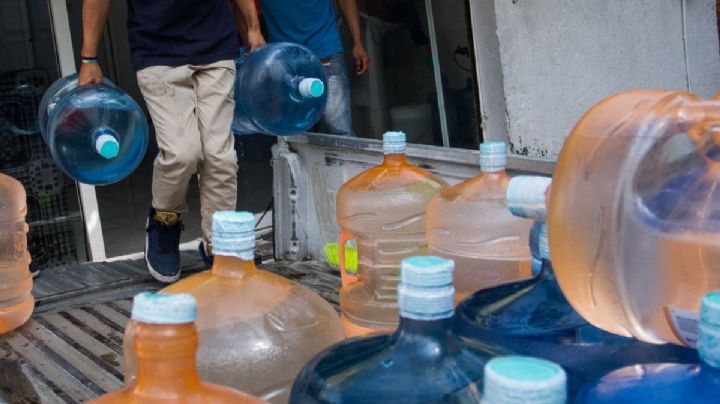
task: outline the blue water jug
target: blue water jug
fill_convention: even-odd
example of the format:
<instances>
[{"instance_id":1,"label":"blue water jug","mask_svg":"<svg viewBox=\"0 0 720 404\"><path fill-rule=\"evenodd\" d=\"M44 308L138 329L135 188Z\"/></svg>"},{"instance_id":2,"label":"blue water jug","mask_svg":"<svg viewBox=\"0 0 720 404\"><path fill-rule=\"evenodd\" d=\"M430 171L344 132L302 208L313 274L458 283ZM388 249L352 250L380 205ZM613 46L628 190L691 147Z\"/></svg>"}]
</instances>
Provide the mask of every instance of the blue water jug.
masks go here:
<instances>
[{"instance_id":1,"label":"blue water jug","mask_svg":"<svg viewBox=\"0 0 720 404\"><path fill-rule=\"evenodd\" d=\"M615 404L630 403L648 403L657 404L676 403L691 404L720 403L720 291L708 293L701 302L700 325L698 339L698 349L702 363L657 363L646 365L633 365L612 372L587 386L577 397L576 402L587 404L611 403Z\"/></svg>"},{"instance_id":2,"label":"blue water jug","mask_svg":"<svg viewBox=\"0 0 720 404\"><path fill-rule=\"evenodd\" d=\"M491 357L504 354L503 350L491 345L478 343L471 346L460 339L451 329L454 301L453 274L453 261L438 257L425 256L408 258L402 261L398 297L400 320L399 328L392 335L379 335L353 338L336 344L318 355L305 366L293 384L290 403L411 403L480 402L484 366Z\"/></svg>"},{"instance_id":3,"label":"blue water jug","mask_svg":"<svg viewBox=\"0 0 720 404\"><path fill-rule=\"evenodd\" d=\"M95 185L111 184L123 179L135 169L144 157L148 142L148 126L146 118L142 110L134 100L106 78L101 85L88 85L79 87L77 73L60 79L51 85L42 98L38 112L39 127L55 162L67 175L80 182Z\"/></svg>"},{"instance_id":4,"label":"blue water jug","mask_svg":"<svg viewBox=\"0 0 720 404\"><path fill-rule=\"evenodd\" d=\"M248 54L246 48L241 48L240 55L236 61L237 70L235 88L235 114L232 127L234 133L239 135L261 133L272 135L284 136L300 134L308 130L317 123L323 111L326 100L326 77L320 61L310 50L300 45L280 42L266 45Z\"/></svg>"},{"instance_id":5,"label":"blue water jug","mask_svg":"<svg viewBox=\"0 0 720 404\"><path fill-rule=\"evenodd\" d=\"M634 339L615 335L590 325L573 309L561 291L554 274L547 241L547 228L544 222L536 222L531 229L530 240L530 249L533 256L533 269L537 273L532 279L508 284L478 291L457 307L455 326L459 334L466 338L480 340L496 344L519 354L534 356L553 361L563 366L570 376L568 390L573 396L588 382L613 369L633 363L648 363L663 358L668 361L686 360L693 361L698 359L694 350L669 344L663 345L647 344ZM508 201L512 208L512 199Z\"/></svg>"}]
</instances>

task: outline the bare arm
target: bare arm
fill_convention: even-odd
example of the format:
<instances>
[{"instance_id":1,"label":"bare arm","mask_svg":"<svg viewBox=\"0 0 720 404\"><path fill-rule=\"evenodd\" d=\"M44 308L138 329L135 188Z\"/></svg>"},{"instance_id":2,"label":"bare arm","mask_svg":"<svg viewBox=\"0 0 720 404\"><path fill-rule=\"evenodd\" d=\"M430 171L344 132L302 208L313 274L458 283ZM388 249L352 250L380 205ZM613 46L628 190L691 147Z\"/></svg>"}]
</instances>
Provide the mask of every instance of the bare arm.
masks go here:
<instances>
[{"instance_id":1,"label":"bare arm","mask_svg":"<svg viewBox=\"0 0 720 404\"><path fill-rule=\"evenodd\" d=\"M341 12L346 22L354 44L353 49L353 57L355 61L355 68L356 74L361 75L367 71L369 63L369 59L363 44L361 36L360 24L357 0L338 0L338 4Z\"/></svg>"},{"instance_id":2,"label":"bare arm","mask_svg":"<svg viewBox=\"0 0 720 404\"><path fill-rule=\"evenodd\" d=\"M257 11L254 0L234 0L235 15L240 35L243 41L249 46L251 51L266 44L265 40L260 30L260 25Z\"/></svg>"},{"instance_id":3,"label":"bare arm","mask_svg":"<svg viewBox=\"0 0 720 404\"><path fill-rule=\"evenodd\" d=\"M81 56L88 57L97 57L98 47L107 18L110 6L110 0L84 0L82 12L83 30L83 42ZM79 85L92 84L98 84L102 83L102 72L100 66L96 63L81 63L79 75Z\"/></svg>"}]
</instances>

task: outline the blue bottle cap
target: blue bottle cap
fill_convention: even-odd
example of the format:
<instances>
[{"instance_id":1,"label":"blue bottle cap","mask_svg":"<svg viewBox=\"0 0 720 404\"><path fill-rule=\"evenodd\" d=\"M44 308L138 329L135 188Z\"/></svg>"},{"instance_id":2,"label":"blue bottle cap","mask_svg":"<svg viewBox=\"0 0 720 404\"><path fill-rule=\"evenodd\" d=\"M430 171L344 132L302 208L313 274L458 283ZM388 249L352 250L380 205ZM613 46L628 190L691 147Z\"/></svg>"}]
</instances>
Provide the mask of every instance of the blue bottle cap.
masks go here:
<instances>
[{"instance_id":1,"label":"blue bottle cap","mask_svg":"<svg viewBox=\"0 0 720 404\"><path fill-rule=\"evenodd\" d=\"M95 141L95 148L98 153L99 154L106 159L113 159L119 154L120 146L115 132L110 129L104 128L97 130L94 135Z\"/></svg>"},{"instance_id":2,"label":"blue bottle cap","mask_svg":"<svg viewBox=\"0 0 720 404\"><path fill-rule=\"evenodd\" d=\"M255 236L255 218L252 213L244 211L221 211L213 213L212 230L212 238L213 254L223 256L234 256L244 260L251 260L254 258Z\"/></svg>"},{"instance_id":3,"label":"blue bottle cap","mask_svg":"<svg viewBox=\"0 0 720 404\"><path fill-rule=\"evenodd\" d=\"M484 172L494 172L504 170L507 163L507 153L506 151L507 147L505 142L485 142L480 144L479 148L480 154L479 160L481 169Z\"/></svg>"},{"instance_id":4,"label":"blue bottle cap","mask_svg":"<svg viewBox=\"0 0 720 404\"><path fill-rule=\"evenodd\" d=\"M536 176L517 176L510 179L507 190L506 197L508 207L511 213L516 216L542 221L546 221L546 214L547 210L546 203L546 194L551 182L551 178Z\"/></svg>"},{"instance_id":5,"label":"blue bottle cap","mask_svg":"<svg viewBox=\"0 0 720 404\"><path fill-rule=\"evenodd\" d=\"M454 303L453 271L454 262L448 259L432 256L418 256L405 259L401 263L401 271L400 282L398 286L398 304L401 317L419 320L434 320L448 318L453 315Z\"/></svg>"},{"instance_id":6,"label":"blue bottle cap","mask_svg":"<svg viewBox=\"0 0 720 404\"><path fill-rule=\"evenodd\" d=\"M701 302L700 319L700 323L698 339L698 351L702 360L709 365L715 368L720 368L720 291L714 291L705 295Z\"/></svg>"},{"instance_id":7,"label":"blue bottle cap","mask_svg":"<svg viewBox=\"0 0 720 404\"><path fill-rule=\"evenodd\" d=\"M538 243L540 258L542 259L551 260L550 255L548 237L548 232L547 225L544 221L540 227L539 234Z\"/></svg>"},{"instance_id":8,"label":"blue bottle cap","mask_svg":"<svg viewBox=\"0 0 720 404\"><path fill-rule=\"evenodd\" d=\"M300 81L298 89L301 95L306 98L317 98L321 97L324 93L325 89L324 83L320 79L314 78L305 78Z\"/></svg>"},{"instance_id":9,"label":"blue bottle cap","mask_svg":"<svg viewBox=\"0 0 720 404\"><path fill-rule=\"evenodd\" d=\"M190 294L170 294L147 292L134 295L131 318L136 321L149 324L182 324L191 323L196 320L196 301Z\"/></svg>"},{"instance_id":10,"label":"blue bottle cap","mask_svg":"<svg viewBox=\"0 0 720 404\"><path fill-rule=\"evenodd\" d=\"M406 136L404 132L396 131L386 132L383 136L383 149L385 154L389 154L404 153L406 150Z\"/></svg>"},{"instance_id":11,"label":"blue bottle cap","mask_svg":"<svg viewBox=\"0 0 720 404\"><path fill-rule=\"evenodd\" d=\"M545 404L565 404L567 397L567 379L565 371L558 365L546 360L521 356L508 356L491 359L484 367L484 387L483 404L511 404L522 403Z\"/></svg>"}]
</instances>

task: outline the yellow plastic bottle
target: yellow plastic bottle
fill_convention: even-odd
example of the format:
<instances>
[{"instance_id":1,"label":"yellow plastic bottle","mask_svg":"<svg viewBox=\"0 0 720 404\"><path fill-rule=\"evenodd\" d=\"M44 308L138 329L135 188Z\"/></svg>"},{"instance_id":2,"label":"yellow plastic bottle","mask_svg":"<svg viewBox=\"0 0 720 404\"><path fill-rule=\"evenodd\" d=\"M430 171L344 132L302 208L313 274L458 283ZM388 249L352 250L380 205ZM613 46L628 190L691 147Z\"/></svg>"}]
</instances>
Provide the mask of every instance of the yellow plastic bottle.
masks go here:
<instances>
[{"instance_id":1,"label":"yellow plastic bottle","mask_svg":"<svg viewBox=\"0 0 720 404\"><path fill-rule=\"evenodd\" d=\"M340 295L343 325L346 335L353 336L376 332L391 332L397 328L399 317L396 297L401 260L411 256L427 254L427 243L425 235L425 211L432 197L448 186L447 182L426 170L408 163L405 156L405 134L401 132L384 133L383 142L385 157L383 163L356 175L340 188L337 198L337 220L340 227L340 269L343 280ZM346 272L343 246L352 239L356 240L359 260L357 275Z\"/></svg>"},{"instance_id":2,"label":"yellow plastic bottle","mask_svg":"<svg viewBox=\"0 0 720 404\"><path fill-rule=\"evenodd\" d=\"M455 260L454 284L456 291L456 303L479 289L531 277L531 256L528 245L528 237L533 220L513 216L507 208L506 191L509 178L505 170L506 162L506 144L502 142L485 142L480 145L480 160L481 174L444 190L432 199L427 209L426 226L430 254L436 255Z\"/></svg>"},{"instance_id":3,"label":"yellow plastic bottle","mask_svg":"<svg viewBox=\"0 0 720 404\"><path fill-rule=\"evenodd\" d=\"M720 110L720 100L704 100L689 93L661 90L631 90L609 97L591 108L578 122L566 141L559 156L549 191L547 180L513 179L508 189L508 200L515 199L514 193L520 197L519 214L527 208L533 212L547 200L548 240L558 283L575 310L594 325L607 331L653 343L671 342L693 345L695 337L691 323L696 322L701 300L706 293L720 288Z\"/></svg>"},{"instance_id":4,"label":"yellow plastic bottle","mask_svg":"<svg viewBox=\"0 0 720 404\"><path fill-rule=\"evenodd\" d=\"M9 176L0 173L0 334L10 331L24 324L30 317L34 308L35 301L31 293L33 284L32 276L29 270L30 256L27 250L27 236L28 227L25 222L26 210L26 193L21 183Z\"/></svg>"},{"instance_id":5,"label":"yellow plastic bottle","mask_svg":"<svg viewBox=\"0 0 720 404\"><path fill-rule=\"evenodd\" d=\"M90 402L96 404L105 404L116 403L120 404L189 403L236 403L240 404L265 403L263 400L230 388L201 381L197 370L195 357L198 346L198 336L194 322L196 318L196 303L192 296L185 294L170 295L159 293L142 293L135 296L132 311L132 317L135 327L135 351L137 355L137 378L132 384L120 390L111 392Z\"/></svg>"},{"instance_id":6,"label":"yellow plastic bottle","mask_svg":"<svg viewBox=\"0 0 720 404\"><path fill-rule=\"evenodd\" d=\"M214 263L210 270L193 275L163 289L163 293L189 293L198 301L198 317L196 323L200 337L200 345L197 357L199 371L204 380L236 388L275 403L286 402L293 381L304 364L323 349L345 338L336 310L317 294L285 278L257 269L254 263L255 227L254 215L248 212L218 212L213 215L213 243ZM125 341L127 372L126 382L131 382L133 375L132 352L133 322L126 329Z\"/></svg>"}]
</instances>

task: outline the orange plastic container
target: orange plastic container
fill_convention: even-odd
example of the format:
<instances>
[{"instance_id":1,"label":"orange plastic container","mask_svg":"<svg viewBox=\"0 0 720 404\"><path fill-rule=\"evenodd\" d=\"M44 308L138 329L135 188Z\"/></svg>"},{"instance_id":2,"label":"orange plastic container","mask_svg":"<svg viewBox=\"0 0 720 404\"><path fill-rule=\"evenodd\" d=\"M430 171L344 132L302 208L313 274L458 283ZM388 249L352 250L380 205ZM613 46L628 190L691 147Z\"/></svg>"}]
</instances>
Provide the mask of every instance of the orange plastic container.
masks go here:
<instances>
[{"instance_id":1,"label":"orange plastic container","mask_svg":"<svg viewBox=\"0 0 720 404\"><path fill-rule=\"evenodd\" d=\"M581 118L565 142L557 163L549 193L547 181L534 184L526 179L513 179L508 192L509 201L516 188L521 191L523 204L533 211L546 200L550 251L558 283L575 310L594 325L607 331L653 343L673 342L693 345L695 334L691 323L696 322L701 300L709 292L720 288L720 110L720 100L704 100L690 93L661 90L634 90L617 94L598 103Z\"/></svg>"},{"instance_id":2,"label":"orange plastic container","mask_svg":"<svg viewBox=\"0 0 720 404\"><path fill-rule=\"evenodd\" d=\"M340 227L340 268L343 280L340 295L343 325L346 335L352 336L376 332L389 332L396 329L399 319L397 300L397 287L401 260L410 256L427 254L427 243L425 235L425 210L432 197L448 186L447 182L426 170L408 163L405 157L405 134L401 132L387 132L383 138L385 157L383 163L356 175L340 188L337 198L337 220ZM358 270L356 274L350 274L345 270L344 245L350 240L356 240L358 253Z\"/></svg>"},{"instance_id":3,"label":"orange plastic container","mask_svg":"<svg viewBox=\"0 0 720 404\"><path fill-rule=\"evenodd\" d=\"M182 294L172 295L143 293L135 297L131 316L135 322L135 352L137 352L137 378L131 385L100 397L90 402L95 404L116 403L143 403L148 404L159 403L266 403L263 400L230 388L201 381L197 370L195 357L198 346L198 335L194 323L196 307L192 296Z\"/></svg>"},{"instance_id":4,"label":"orange plastic container","mask_svg":"<svg viewBox=\"0 0 720 404\"><path fill-rule=\"evenodd\" d=\"M427 209L426 226L430 254L452 259L455 263L454 285L458 302L479 289L531 277L531 255L527 244L532 220L513 216L506 206L506 192L509 178L505 170L506 162L506 144L502 142L485 142L480 145L480 158L481 174L444 190L432 199Z\"/></svg>"},{"instance_id":5,"label":"orange plastic container","mask_svg":"<svg viewBox=\"0 0 720 404\"><path fill-rule=\"evenodd\" d=\"M27 250L27 236L28 227L25 222L26 210L26 194L22 184L11 177L0 173L0 333L4 333L19 327L29 319L33 311L35 302L31 292L33 284L32 276L29 270L30 256Z\"/></svg>"},{"instance_id":6,"label":"orange plastic container","mask_svg":"<svg viewBox=\"0 0 720 404\"><path fill-rule=\"evenodd\" d=\"M256 268L253 260L255 240L254 230L255 218L250 212L216 212L213 217L213 242L214 264L210 270L193 275L163 289L163 293L189 293L198 301L198 317L196 323L200 336L200 346L197 357L200 374L205 380L239 389L272 402L287 402L292 382L304 364L326 347L345 338L338 316L334 308L318 295L308 289L282 277ZM133 373L132 352L133 326L132 321L126 329L125 342L127 371L126 382L132 382Z\"/></svg>"}]
</instances>

